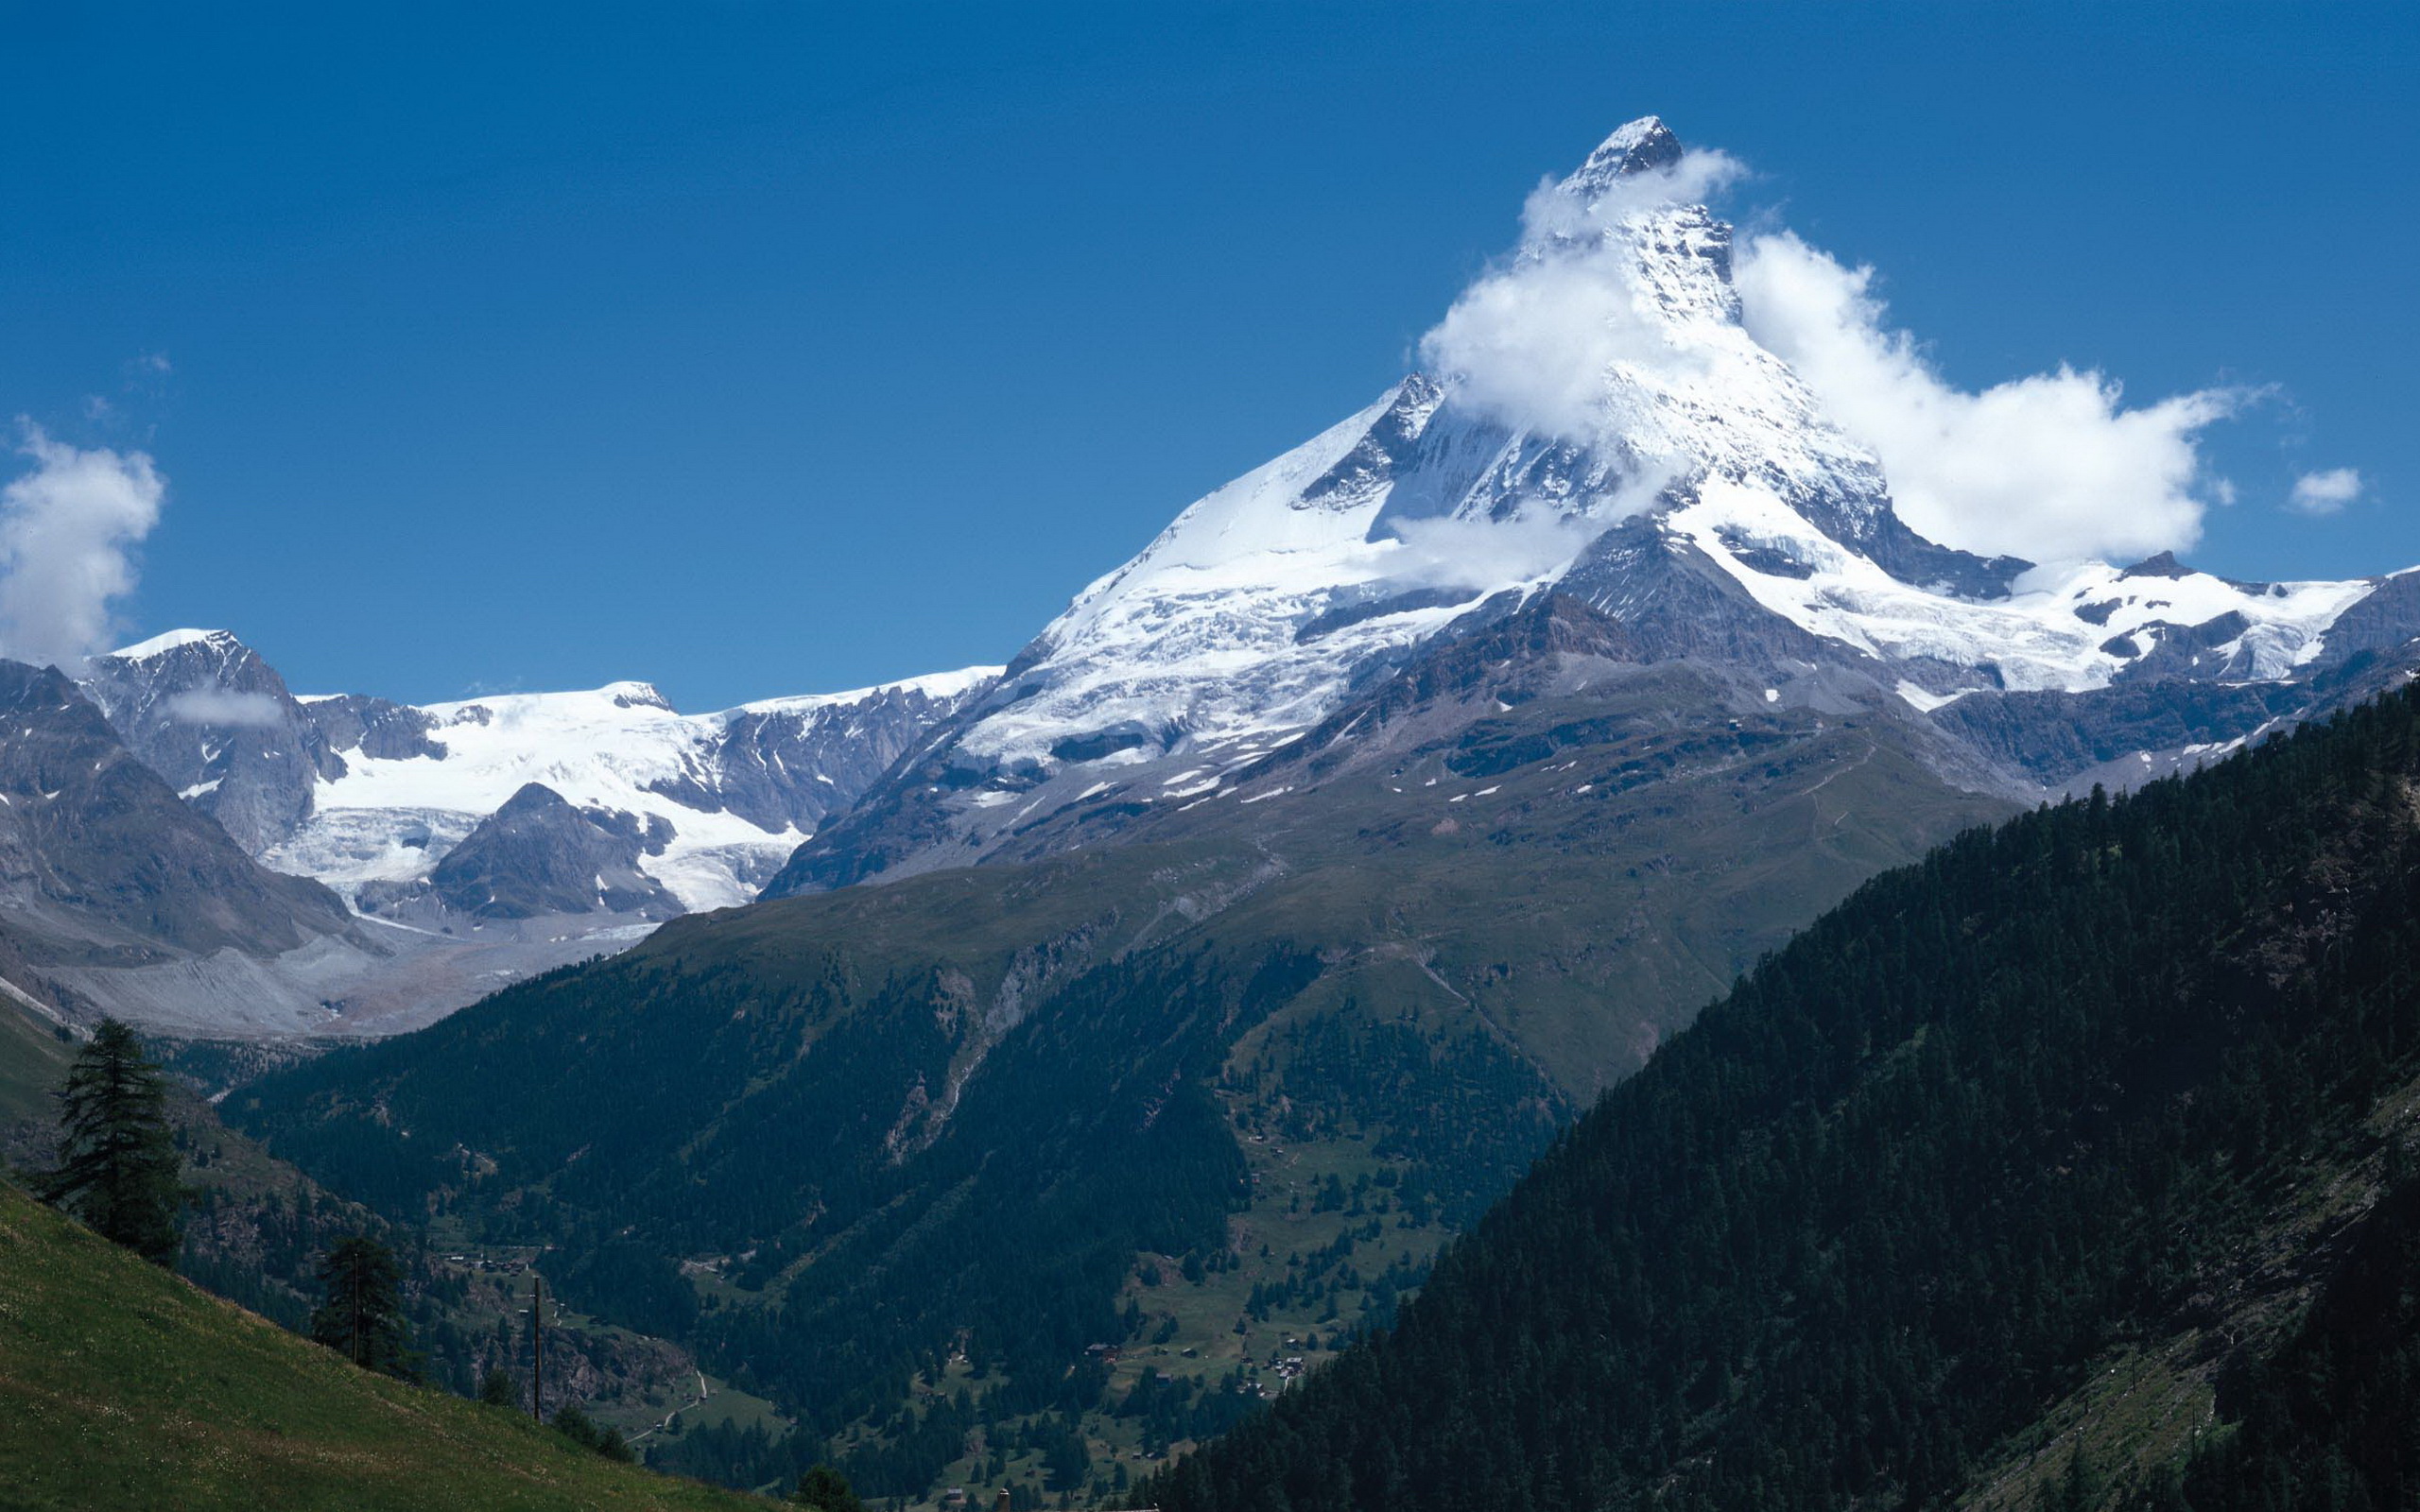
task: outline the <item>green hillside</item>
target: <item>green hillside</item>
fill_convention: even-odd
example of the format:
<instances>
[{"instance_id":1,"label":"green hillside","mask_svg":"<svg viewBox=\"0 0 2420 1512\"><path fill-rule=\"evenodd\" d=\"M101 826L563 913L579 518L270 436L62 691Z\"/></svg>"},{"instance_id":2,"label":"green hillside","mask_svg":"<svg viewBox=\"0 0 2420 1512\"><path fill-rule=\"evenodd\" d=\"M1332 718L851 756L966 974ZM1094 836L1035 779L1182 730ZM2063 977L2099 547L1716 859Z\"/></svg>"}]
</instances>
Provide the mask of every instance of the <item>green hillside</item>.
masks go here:
<instances>
[{"instance_id":1,"label":"green hillside","mask_svg":"<svg viewBox=\"0 0 2420 1512\"><path fill-rule=\"evenodd\" d=\"M2302 1508L2407 1505L2419 1478L2420 1176L2420 696L2409 692L2135 796L2039 811L1876 880L1775 955L1595 1108L1438 1266L1398 1322L1140 1493L1171 1512L1510 1512L1541 1507L1825 1509L1867 1506Z\"/></svg>"},{"instance_id":2,"label":"green hillside","mask_svg":"<svg viewBox=\"0 0 2420 1512\"><path fill-rule=\"evenodd\" d=\"M372 1232L394 1246L405 1268L404 1302L424 1380L468 1397L493 1368L526 1378L530 1341L517 1317L527 1301L527 1251L496 1256L508 1264L490 1270L479 1256L448 1257L414 1225L395 1224L320 1186L220 1122L214 1108L183 1082L170 1080L166 1107L190 1198L180 1215L184 1240L175 1268L207 1290L299 1333L321 1296L317 1267L330 1246L351 1232ZM692 1357L671 1344L576 1315L557 1315L548 1335L549 1410L569 1396L590 1414L631 1434L642 1435L698 1391ZM0 1001L0 1164L26 1172L46 1168L56 1153L56 1092L75 1054L74 1044L15 1004ZM223 1059L245 1049L188 1043L168 1047L184 1063Z\"/></svg>"},{"instance_id":3,"label":"green hillside","mask_svg":"<svg viewBox=\"0 0 2420 1512\"><path fill-rule=\"evenodd\" d=\"M611 1464L517 1414L374 1376L101 1241L0 1180L0 1503L12 1508L154 1508L268 1512L287 1508L373 1509L737 1508L764 1503Z\"/></svg>"}]
</instances>

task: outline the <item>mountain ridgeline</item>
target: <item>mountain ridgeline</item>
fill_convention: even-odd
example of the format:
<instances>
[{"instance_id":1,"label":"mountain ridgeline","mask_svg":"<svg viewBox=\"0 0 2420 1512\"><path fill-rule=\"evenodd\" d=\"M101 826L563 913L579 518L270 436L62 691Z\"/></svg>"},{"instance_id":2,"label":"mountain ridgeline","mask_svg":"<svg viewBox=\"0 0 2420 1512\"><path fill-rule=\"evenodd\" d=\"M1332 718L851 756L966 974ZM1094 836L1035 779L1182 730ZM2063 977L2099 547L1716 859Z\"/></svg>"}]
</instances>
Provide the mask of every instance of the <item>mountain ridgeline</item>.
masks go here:
<instances>
[{"instance_id":1,"label":"mountain ridgeline","mask_svg":"<svg viewBox=\"0 0 2420 1512\"><path fill-rule=\"evenodd\" d=\"M380 1035L424 1022L513 980L625 945L668 916L746 902L823 817L847 804L931 724L988 680L992 668L931 676L838 694L768 699L708 714L682 715L644 682L415 707L364 696L298 696L257 653L227 631L175 630L87 662L80 678L0 662L0 696L17 730L0 760L0 927L33 966L9 972L9 984L80 1020L112 1014L178 1036Z\"/></svg>"},{"instance_id":2,"label":"mountain ridgeline","mask_svg":"<svg viewBox=\"0 0 2420 1512\"><path fill-rule=\"evenodd\" d=\"M1153 1485L1143 1498L1177 1512L1668 1507L2100 1504L2113 1499L2199 1508L2407 1505L2420 1467L2414 1435L2413 1123L2420 1045L2420 696L2406 691L2195 775L2030 814L1876 880L1758 968L1579 1123L1472 1232L1448 1247L1398 1322Z\"/></svg>"}]
</instances>

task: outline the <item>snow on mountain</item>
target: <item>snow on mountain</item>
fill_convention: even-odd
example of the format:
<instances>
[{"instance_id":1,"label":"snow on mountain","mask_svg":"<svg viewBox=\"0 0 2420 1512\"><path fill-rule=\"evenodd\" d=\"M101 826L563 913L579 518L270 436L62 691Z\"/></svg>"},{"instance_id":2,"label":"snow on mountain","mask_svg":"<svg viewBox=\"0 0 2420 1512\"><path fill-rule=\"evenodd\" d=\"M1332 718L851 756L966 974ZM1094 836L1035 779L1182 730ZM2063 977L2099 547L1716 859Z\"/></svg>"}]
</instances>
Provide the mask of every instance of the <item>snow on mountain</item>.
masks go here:
<instances>
[{"instance_id":1,"label":"snow on mountain","mask_svg":"<svg viewBox=\"0 0 2420 1512\"><path fill-rule=\"evenodd\" d=\"M290 893L323 911L310 928L193 935L191 951L170 946L58 969L59 983L139 1022L192 1034L385 1034L415 1026L527 975L629 945L677 914L746 902L795 848L994 679L999 669L977 667L829 695L771 698L707 714L682 714L644 682L578 692L501 696L417 707L354 694L296 698L273 668L229 631L170 630L91 662L76 705L130 752L157 799L233 857L228 904L163 898L146 908L185 907L200 919L245 902L244 876L265 910ZM22 912L56 902L26 897L21 878L0 903ZM119 825L178 833L157 815Z\"/></svg>"},{"instance_id":2,"label":"snow on mountain","mask_svg":"<svg viewBox=\"0 0 2420 1512\"><path fill-rule=\"evenodd\" d=\"M169 630L109 653L113 659L128 662L150 662L169 652L190 645L225 647L233 644L236 638L225 629L206 629L188 627Z\"/></svg>"},{"instance_id":3,"label":"snow on mountain","mask_svg":"<svg viewBox=\"0 0 2420 1512\"><path fill-rule=\"evenodd\" d=\"M1748 331L1732 277L1732 230L1702 201L1733 167L1718 155L1688 153L1659 119L1626 124L1569 176L1531 196L1516 251L1471 285L1422 345L1426 367L1360 412L1200 500L1124 566L1093 583L939 734L928 757L794 859L772 891L837 885L876 872L977 861L1010 836L1080 805L1193 803L1437 644L1547 593L1567 593L1620 622L1651 617L1678 574L1731 586L1691 597L1720 615L1761 614L1812 636L1821 655L1923 715L1973 694L2083 693L2142 679L2283 679L2343 657L2360 636L2328 644L2341 617L2377 593L2382 580L2242 585L2157 560L2128 569L2094 562L2051 567L1957 551L1918 536L1896 515L1881 460L1829 419L1812 389ZM2411 615L2378 614L2383 636ZM2058 775L2020 769L2012 784Z\"/></svg>"},{"instance_id":4,"label":"snow on mountain","mask_svg":"<svg viewBox=\"0 0 2420 1512\"><path fill-rule=\"evenodd\" d=\"M256 856L308 816L313 783L343 769L323 732L292 696L280 676L239 639L226 630L180 629L163 634L91 661L83 687L135 755Z\"/></svg>"},{"instance_id":5,"label":"snow on mountain","mask_svg":"<svg viewBox=\"0 0 2420 1512\"><path fill-rule=\"evenodd\" d=\"M1013 669L1018 694L963 736L967 749L1009 763L1049 764L1083 748L1113 764L1184 744L1251 746L1252 737L1309 722L1333 704L1357 663L1440 628L1478 596L1473 590L1339 625L1306 651L1300 632L1340 603L1357 600L1381 606L1416 573L1402 541L1372 538L1371 526L1387 495L1353 471L1375 455L1383 434L1412 435L1437 403L1432 386L1409 382L1367 410L1200 501L1125 567L1082 593Z\"/></svg>"},{"instance_id":6,"label":"snow on mountain","mask_svg":"<svg viewBox=\"0 0 2420 1512\"><path fill-rule=\"evenodd\" d=\"M447 898L425 885L447 855L532 783L561 801L526 808L553 826L583 825L590 833L555 835L555 850L577 855L625 833L644 837L630 865L636 882L600 894L588 912L614 914L610 898L640 898L658 885L674 902L643 910L646 918L744 902L825 816L851 801L918 737L998 674L982 666L833 694L767 699L707 714L681 714L648 684L625 681L583 692L507 695L419 707L353 695L297 697L256 653L227 630L177 629L93 660L84 687L135 754L271 868L322 880L364 913L442 928ZM561 899L561 888L522 888L524 894ZM533 853L506 846L484 856Z\"/></svg>"},{"instance_id":7,"label":"snow on mountain","mask_svg":"<svg viewBox=\"0 0 2420 1512\"><path fill-rule=\"evenodd\" d=\"M702 715L680 714L648 684L626 681L580 692L506 695L421 707L414 711L424 749L383 756L341 745L342 771L315 786L311 817L264 853L271 867L316 876L358 902L363 884L420 880L478 824L528 784L539 784L578 808L661 822L668 837L640 867L691 911L744 902L825 814L887 765L925 723L985 682L997 669L973 668L837 694L772 699ZM784 790L767 803L750 804L729 791L750 776L773 779ZM325 697L302 699L305 710L339 702Z\"/></svg>"},{"instance_id":8,"label":"snow on mountain","mask_svg":"<svg viewBox=\"0 0 2420 1512\"><path fill-rule=\"evenodd\" d=\"M1665 516L1665 528L1725 569L1766 609L1818 635L1889 662L1918 663L1924 671L1901 686L1911 703L1927 710L1962 693L1983 689L2085 691L2101 687L2143 662L2177 630L2223 623L2229 634L2192 654L2209 657L2205 675L2244 679L2281 679L2318 657L2334 619L2375 590L2373 581L2238 584L2193 571L2154 576L2097 562L2026 576L2017 592L1980 601L1902 580L1813 529L1769 487L1708 477L1690 502Z\"/></svg>"},{"instance_id":9,"label":"snow on mountain","mask_svg":"<svg viewBox=\"0 0 2420 1512\"><path fill-rule=\"evenodd\" d=\"M2313 659L2332 620L2376 586L2370 582L2240 585L2189 572L2130 591L2119 569L2093 562L2048 574L1949 550L1915 537L1894 515L1880 461L1826 419L1812 391L1746 331L1731 279L1731 228L1684 195L1720 174L1697 167L1664 123L1651 116L1619 129L1569 177L1532 198L1521 246L1507 266L1478 281L1424 345L1439 373L1411 376L1377 404L1200 501L1131 562L1090 588L1035 641L986 712L959 736L964 750L1010 765L1091 755L1106 738L1129 764L1175 750L1268 742L1317 721L1366 670L1499 593L1530 593L1558 579L1605 528L1642 510L1723 567L1766 609L1818 635L1882 661L1917 662L1919 700L1979 688L2083 690L2105 685L2152 655L2177 629L2238 615L2242 627L2207 650L2234 677L2278 678ZM1595 311L1598 330L1558 324L1574 308Z\"/></svg>"}]
</instances>

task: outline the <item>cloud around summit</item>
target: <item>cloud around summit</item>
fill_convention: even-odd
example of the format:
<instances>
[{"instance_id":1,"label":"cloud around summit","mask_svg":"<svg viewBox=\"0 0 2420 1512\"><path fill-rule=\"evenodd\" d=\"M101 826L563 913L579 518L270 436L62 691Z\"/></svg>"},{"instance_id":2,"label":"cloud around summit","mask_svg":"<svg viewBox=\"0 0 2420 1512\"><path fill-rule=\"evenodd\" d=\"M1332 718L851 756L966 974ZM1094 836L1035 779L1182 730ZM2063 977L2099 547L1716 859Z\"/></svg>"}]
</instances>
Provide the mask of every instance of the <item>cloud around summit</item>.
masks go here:
<instances>
[{"instance_id":1,"label":"cloud around summit","mask_svg":"<svg viewBox=\"0 0 2420 1512\"><path fill-rule=\"evenodd\" d=\"M266 693L230 690L218 687L204 687L179 692L168 699L165 707L171 719L183 723L218 727L273 728L282 721L283 712L275 699Z\"/></svg>"},{"instance_id":2,"label":"cloud around summit","mask_svg":"<svg viewBox=\"0 0 2420 1512\"><path fill-rule=\"evenodd\" d=\"M1974 393L1942 377L1910 333L1890 328L1872 266L1849 267L1788 231L1750 238L1736 261L1736 282L1751 336L1791 366L1833 421L1879 455L1902 518L1919 532L1955 547L2051 562L2096 558L2128 559L2196 543L2207 507L2224 496L2224 483L2206 475L2197 440L2205 427L2237 412L2252 396L2244 390L2211 387L2129 408L2118 381L2100 372L2068 368L2014 378Z\"/></svg>"},{"instance_id":3,"label":"cloud around summit","mask_svg":"<svg viewBox=\"0 0 2420 1512\"><path fill-rule=\"evenodd\" d=\"M1517 425L1572 438L1590 436L1602 422L1598 402L1607 370L1617 366L1662 368L1692 362L1691 353L1674 349L1638 283L1636 260L1618 243L1609 245L1593 234L1602 225L1657 205L1704 199L1738 178L1743 170L1737 161L1717 151L1690 150L1668 168L1620 179L1591 202L1582 202L1550 179L1534 189L1524 206L1522 238L1514 254L1473 282L1420 343L1421 360L1431 371L1451 377L1458 398Z\"/></svg>"},{"instance_id":4,"label":"cloud around summit","mask_svg":"<svg viewBox=\"0 0 2420 1512\"><path fill-rule=\"evenodd\" d=\"M1880 458L1901 517L1917 531L1954 547L2051 563L2095 558L2126 560L2197 543L2207 508L2225 500L2229 486L2204 465L2201 435L2257 396L2244 389L2211 387L2131 406L2117 378L2064 366L1968 391L1945 380L1911 334L1891 327L1873 267L1848 266L1788 231L1741 238L1734 252L1734 281L1750 337L1791 367L1830 420ZM1703 202L1745 176L1742 164L1723 153L1693 148L1669 169L1626 178L1592 204L1544 183L1528 200L1517 251L1473 282L1419 345L1424 365L1453 383L1458 396L1518 427L1582 438L1601 428L1605 374L1615 368L1679 375L1695 358L1668 340L1634 258L1618 239L1593 236L1594 226L1663 203Z\"/></svg>"}]
</instances>

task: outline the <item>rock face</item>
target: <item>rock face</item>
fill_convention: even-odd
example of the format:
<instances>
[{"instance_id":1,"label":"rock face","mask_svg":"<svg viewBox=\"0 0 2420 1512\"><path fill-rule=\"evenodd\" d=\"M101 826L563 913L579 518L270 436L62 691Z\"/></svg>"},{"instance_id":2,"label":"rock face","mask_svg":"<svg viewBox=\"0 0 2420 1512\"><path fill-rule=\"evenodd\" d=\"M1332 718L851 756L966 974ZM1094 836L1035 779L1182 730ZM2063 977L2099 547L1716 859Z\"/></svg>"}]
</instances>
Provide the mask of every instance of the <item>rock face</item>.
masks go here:
<instances>
[{"instance_id":1,"label":"rock face","mask_svg":"<svg viewBox=\"0 0 2420 1512\"><path fill-rule=\"evenodd\" d=\"M60 672L0 661L0 922L27 959L42 967L147 965L231 952L261 959L354 933L352 920L337 895L313 881L272 873L252 861L217 822L183 800L155 771L130 752L97 709Z\"/></svg>"},{"instance_id":2,"label":"rock face","mask_svg":"<svg viewBox=\"0 0 2420 1512\"><path fill-rule=\"evenodd\" d=\"M0 908L43 926L28 937L77 963L46 971L35 996L118 1013L168 1032L211 1034L384 1033L415 1026L529 973L622 948L675 915L747 902L804 838L997 672L984 667L836 695L773 699L707 715L680 714L645 683L415 707L360 695L298 698L260 656L226 631L175 631L94 661L81 691L61 681L96 759L112 750L143 793L92 810L110 816L35 847L0 884ZM157 899L158 919L120 919L147 896ZM24 738L8 754L31 761L38 747Z\"/></svg>"},{"instance_id":3,"label":"rock face","mask_svg":"<svg viewBox=\"0 0 2420 1512\"><path fill-rule=\"evenodd\" d=\"M253 854L260 853L310 816L315 783L339 778L346 769L316 718L293 698L280 675L233 635L223 631L174 631L91 662L85 689L135 755Z\"/></svg>"},{"instance_id":4,"label":"rock face","mask_svg":"<svg viewBox=\"0 0 2420 1512\"><path fill-rule=\"evenodd\" d=\"M258 654L227 631L174 631L94 661L84 687L137 756L267 865L326 881L363 912L427 923L468 891L440 884L437 871L459 844L499 845L533 816L526 803L509 819L502 810L538 783L570 813L620 816L580 823L618 847L616 824L644 838L615 864L632 868L628 884L598 890L583 873L580 902L551 884L538 890L568 912L628 922L746 902L821 822L870 786L924 731L983 686L997 669L979 668L840 694L768 700L712 714L682 715L645 683L618 683L589 692L506 696L421 708L357 695L298 699ZM487 873L476 850L445 874L457 881ZM483 901L463 917L508 918Z\"/></svg>"},{"instance_id":5,"label":"rock face","mask_svg":"<svg viewBox=\"0 0 2420 1512\"><path fill-rule=\"evenodd\" d=\"M2387 684L2411 662L2420 595L2408 577L2275 584L2228 582L2162 557L2129 568L2088 562L2053 570L1957 551L1917 536L1896 515L1880 460L1834 424L1796 373L1748 334L1731 278L1732 230L1691 198L1685 154L1661 121L1630 123L1532 206L1513 267L1600 280L1620 292L1610 357L1543 420L1469 372L1413 373L1370 407L1190 507L1134 558L1093 585L848 816L804 843L767 890L776 896L1176 828L1263 797L1281 767L1299 799L1305 748L1328 750L1322 771L1350 767L1340 742L1391 750L1381 730L1491 717L1491 702L1441 704L1412 718L1463 646L1524 641L1514 620L1558 631L1485 678L1507 700L1666 662L1712 668L1757 700L1907 723L1947 782L2004 801L2160 774ZM1688 713L1718 728L1737 713L1718 703ZM1570 366L1560 347L1530 366Z\"/></svg>"},{"instance_id":6,"label":"rock face","mask_svg":"<svg viewBox=\"0 0 2420 1512\"><path fill-rule=\"evenodd\" d=\"M642 817L614 810L576 808L549 787L530 782L479 824L435 866L426 881L401 888L384 885L389 896L377 910L389 913L421 897L432 898L452 914L475 919L527 919L551 915L572 916L598 912L661 920L683 912L680 902L639 866L645 856L663 853L672 835L671 826L660 816ZM365 895L365 904L376 906L383 901Z\"/></svg>"}]
</instances>

